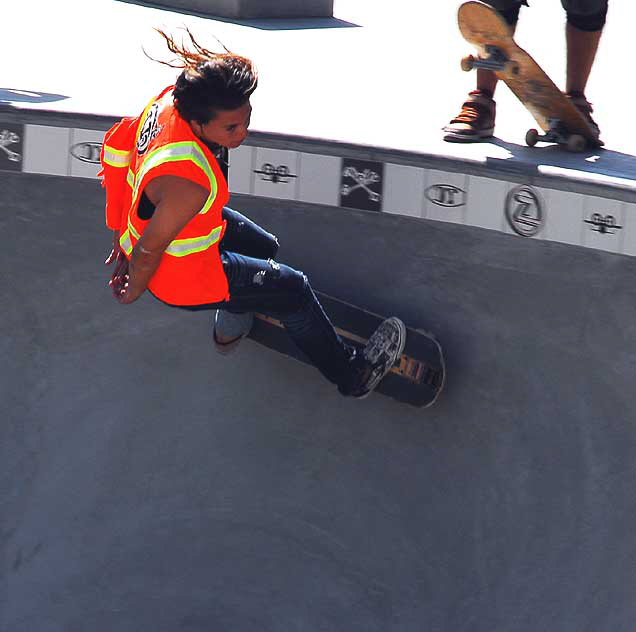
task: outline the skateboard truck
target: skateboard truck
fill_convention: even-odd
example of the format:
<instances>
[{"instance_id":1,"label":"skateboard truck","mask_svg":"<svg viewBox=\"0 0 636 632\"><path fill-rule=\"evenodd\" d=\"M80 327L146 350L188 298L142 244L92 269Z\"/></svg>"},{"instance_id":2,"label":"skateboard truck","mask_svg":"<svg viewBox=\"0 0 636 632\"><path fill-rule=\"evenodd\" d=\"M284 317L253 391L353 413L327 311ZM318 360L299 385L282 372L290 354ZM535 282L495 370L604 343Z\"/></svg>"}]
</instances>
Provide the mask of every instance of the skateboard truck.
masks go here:
<instances>
[{"instance_id":1,"label":"skateboard truck","mask_svg":"<svg viewBox=\"0 0 636 632\"><path fill-rule=\"evenodd\" d=\"M535 129L529 129L525 136L526 144L530 147L535 146L537 142L557 143L566 147L568 151L575 152L581 152L586 148L587 144L585 137L579 134L570 134L559 119L548 119L549 127L545 134L541 134Z\"/></svg>"},{"instance_id":2,"label":"skateboard truck","mask_svg":"<svg viewBox=\"0 0 636 632\"><path fill-rule=\"evenodd\" d=\"M461 59L461 66L462 70L468 72L474 69L482 69L502 72L514 76L519 74L519 66L508 58L504 51L496 46L488 45L484 47L488 57L476 57L473 55L469 55Z\"/></svg>"}]
</instances>

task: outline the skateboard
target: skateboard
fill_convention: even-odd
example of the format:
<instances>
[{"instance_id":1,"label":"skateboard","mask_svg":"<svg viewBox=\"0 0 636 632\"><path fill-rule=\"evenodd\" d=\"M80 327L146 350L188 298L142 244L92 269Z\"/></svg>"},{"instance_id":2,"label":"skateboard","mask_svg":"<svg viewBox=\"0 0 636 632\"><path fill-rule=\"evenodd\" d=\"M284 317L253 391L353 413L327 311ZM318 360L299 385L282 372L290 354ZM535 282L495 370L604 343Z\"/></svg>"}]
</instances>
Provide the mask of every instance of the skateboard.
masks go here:
<instances>
[{"instance_id":1,"label":"skateboard","mask_svg":"<svg viewBox=\"0 0 636 632\"><path fill-rule=\"evenodd\" d=\"M479 68L494 71L498 78L503 80L534 117L545 134L541 134L535 129L527 130L526 139L527 146L534 146L538 141L557 143L566 147L569 151L578 152L585 150L587 146L596 147L602 145L597 132L581 113L559 89L532 57L515 43L509 26L497 11L481 1L470 1L462 4L458 11L458 24L463 37L477 48L478 56L469 55L462 59L461 66L464 71Z\"/></svg>"},{"instance_id":2,"label":"skateboard","mask_svg":"<svg viewBox=\"0 0 636 632\"><path fill-rule=\"evenodd\" d=\"M430 407L437 399L445 384L445 368L442 350L438 341L429 333L416 329L407 328L406 344L403 353L377 387L375 391L407 404L419 407ZM370 336L384 319L383 317L322 293L316 292L318 299L341 337L358 348L363 347ZM282 354L301 361L307 364L311 364L305 355L295 345L284 329L281 322L271 317L256 312L253 325L248 337L261 344Z\"/></svg>"}]
</instances>

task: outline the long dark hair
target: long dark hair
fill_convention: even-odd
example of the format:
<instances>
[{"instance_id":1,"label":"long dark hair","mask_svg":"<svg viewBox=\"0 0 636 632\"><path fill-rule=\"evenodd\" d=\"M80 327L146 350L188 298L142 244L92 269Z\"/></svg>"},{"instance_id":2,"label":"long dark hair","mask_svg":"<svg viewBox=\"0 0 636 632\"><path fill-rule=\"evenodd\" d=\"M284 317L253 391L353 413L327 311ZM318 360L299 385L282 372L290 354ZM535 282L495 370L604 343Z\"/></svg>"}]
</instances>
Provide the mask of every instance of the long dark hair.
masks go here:
<instances>
[{"instance_id":1,"label":"long dark hair","mask_svg":"<svg viewBox=\"0 0 636 632\"><path fill-rule=\"evenodd\" d=\"M154 60L171 67L183 69L176 82L173 94L175 98L175 107L182 118L187 121L194 121L205 124L214 118L219 110L234 110L245 104L258 85L258 73L252 61L247 58L234 54L223 45L224 53L211 51L201 46L195 39L190 31L186 28L193 50L188 50L184 44L177 44L174 38L160 29L155 29L165 40L170 51L178 57L170 62Z\"/></svg>"}]
</instances>

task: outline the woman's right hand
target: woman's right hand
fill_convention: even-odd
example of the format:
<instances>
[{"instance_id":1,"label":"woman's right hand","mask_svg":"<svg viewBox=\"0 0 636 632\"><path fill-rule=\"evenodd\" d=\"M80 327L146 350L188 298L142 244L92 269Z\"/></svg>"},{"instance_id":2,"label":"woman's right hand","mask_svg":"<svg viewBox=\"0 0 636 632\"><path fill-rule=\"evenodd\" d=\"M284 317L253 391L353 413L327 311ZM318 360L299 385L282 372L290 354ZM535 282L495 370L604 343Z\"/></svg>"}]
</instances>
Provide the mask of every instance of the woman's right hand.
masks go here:
<instances>
[{"instance_id":1,"label":"woman's right hand","mask_svg":"<svg viewBox=\"0 0 636 632\"><path fill-rule=\"evenodd\" d=\"M119 241L119 232L114 230L112 250L105 261L105 265L115 264L109 283L114 297L119 301L127 286L129 277L129 262L121 248Z\"/></svg>"}]
</instances>

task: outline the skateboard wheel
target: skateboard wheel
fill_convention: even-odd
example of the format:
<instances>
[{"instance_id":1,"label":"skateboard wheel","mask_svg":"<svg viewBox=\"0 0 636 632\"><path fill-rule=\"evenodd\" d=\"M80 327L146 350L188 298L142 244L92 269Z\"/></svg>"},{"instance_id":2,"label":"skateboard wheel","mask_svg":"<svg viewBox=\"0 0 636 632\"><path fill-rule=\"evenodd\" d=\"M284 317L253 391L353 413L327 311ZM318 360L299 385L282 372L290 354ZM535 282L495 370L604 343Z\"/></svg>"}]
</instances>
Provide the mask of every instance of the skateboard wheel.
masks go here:
<instances>
[{"instance_id":1,"label":"skateboard wheel","mask_svg":"<svg viewBox=\"0 0 636 632\"><path fill-rule=\"evenodd\" d=\"M534 147L536 144L538 140L539 134L537 130L535 129L529 129L526 134L525 138L526 144L530 147Z\"/></svg>"},{"instance_id":2,"label":"skateboard wheel","mask_svg":"<svg viewBox=\"0 0 636 632\"><path fill-rule=\"evenodd\" d=\"M467 72L472 70L474 66L474 63L475 59L473 55L469 55L461 59L461 66L462 70Z\"/></svg>"},{"instance_id":3,"label":"skateboard wheel","mask_svg":"<svg viewBox=\"0 0 636 632\"><path fill-rule=\"evenodd\" d=\"M577 134L573 134L568 137L566 145L567 150L571 152L581 152L585 150L587 143L586 139L581 135Z\"/></svg>"}]
</instances>

